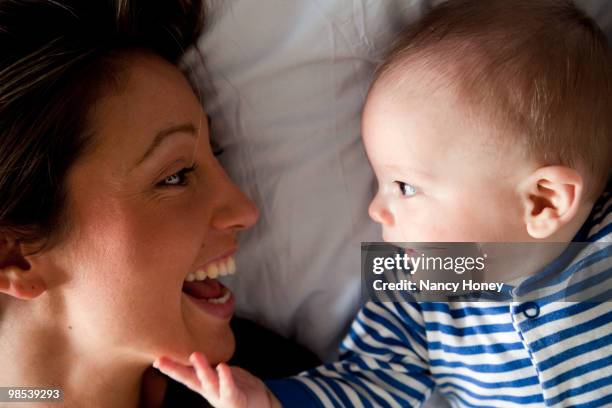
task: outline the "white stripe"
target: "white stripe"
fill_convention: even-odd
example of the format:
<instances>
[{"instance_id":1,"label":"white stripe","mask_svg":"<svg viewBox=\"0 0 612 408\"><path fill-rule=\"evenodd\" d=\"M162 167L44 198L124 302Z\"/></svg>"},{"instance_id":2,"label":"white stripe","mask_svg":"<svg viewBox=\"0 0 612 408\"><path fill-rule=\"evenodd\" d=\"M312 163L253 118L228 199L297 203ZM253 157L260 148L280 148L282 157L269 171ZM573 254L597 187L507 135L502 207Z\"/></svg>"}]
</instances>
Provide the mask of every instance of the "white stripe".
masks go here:
<instances>
[{"instance_id":1,"label":"white stripe","mask_svg":"<svg viewBox=\"0 0 612 408\"><path fill-rule=\"evenodd\" d=\"M557 385L546 390L547 398L552 398L569 390L574 389L599 379L607 377L612 377L612 365L604 368L584 373L583 375L575 377L558 384ZM568 370L566 370L571 372L574 368L590 362L595 359L599 359L603 357L603 355L610 355L612 352L612 346L607 349L607 353L605 349L598 355L583 356L585 360L580 363L571 364ZM554 375L549 377L553 378L567 371L565 370L561 369L556 369Z\"/></svg>"},{"instance_id":2,"label":"white stripe","mask_svg":"<svg viewBox=\"0 0 612 408\"><path fill-rule=\"evenodd\" d=\"M612 322L609 322L597 328L581 334L575 335L557 342L537 351L535 354L540 362L556 356L560 353L561 350L565 351L575 347L579 347L588 342L604 336L609 335L612 331ZM530 333L524 336L529 343L533 342L541 338L541 336L533 336L537 333ZM596 317L591 313L584 313L580 315L587 314L592 315L589 317Z\"/></svg>"},{"instance_id":3,"label":"white stripe","mask_svg":"<svg viewBox=\"0 0 612 408\"><path fill-rule=\"evenodd\" d=\"M492 400L480 400L469 395L462 390L457 389L451 386L446 386L444 387L440 387L440 390L446 392L453 392L460 396L464 400L473 405L486 407L489 406L504 408L515 407L527 407L538 408L546 406L542 403L522 404L508 401ZM457 407L462 407L462 405L458 403Z\"/></svg>"},{"instance_id":4,"label":"white stripe","mask_svg":"<svg viewBox=\"0 0 612 408\"><path fill-rule=\"evenodd\" d=\"M541 393L541 388L540 384L536 384L527 386L517 387L484 388L462 379L459 378L447 377L445 378L437 379L441 383L450 382L477 393L481 395L489 396L502 395L517 396L519 397L527 395L537 394ZM477 380L484 382L491 383L491 382L487 375L483 375ZM508 377L505 378L504 383L509 381ZM520 378L513 378L513 380L517 380Z\"/></svg>"},{"instance_id":5,"label":"white stripe","mask_svg":"<svg viewBox=\"0 0 612 408\"><path fill-rule=\"evenodd\" d=\"M406 354L410 348L415 351L417 355L425 356L427 352L421 345L412 339L413 336L421 337L417 334L408 335L405 331L398 328L408 339L410 345L406 344L403 346L392 346L385 342L374 339L371 335L366 332L366 328L356 318L353 329L362 341L371 346L379 348L387 349L398 355ZM366 326L374 331L378 334L383 337L394 339L400 341L404 341L399 338L391 331L387 327L372 320L368 319L363 316L364 320L363 321ZM393 317L391 321L396 320ZM382 317L389 317L386 315Z\"/></svg>"},{"instance_id":6,"label":"white stripe","mask_svg":"<svg viewBox=\"0 0 612 408\"><path fill-rule=\"evenodd\" d=\"M527 366L519 369L498 373L484 373L476 372L465 367L433 367L431 371L435 374L451 374L462 375L468 377L475 378L481 381L485 381L495 383L506 381L531 377L537 375L535 368L532 366Z\"/></svg>"},{"instance_id":7,"label":"white stripe","mask_svg":"<svg viewBox=\"0 0 612 408\"><path fill-rule=\"evenodd\" d=\"M579 395L570 397L556 404L555 407L566 407L586 403L599 399L607 395L612 395L612 385L603 387L596 390Z\"/></svg>"},{"instance_id":8,"label":"white stripe","mask_svg":"<svg viewBox=\"0 0 612 408\"><path fill-rule=\"evenodd\" d=\"M599 359L604 358L602 357L612 355L612 343L610 345L594 350L586 352L565 361L540 373L541 374L542 382L548 381L556 377L560 374ZM539 355L541 353L536 353L536 357L538 361L543 361ZM606 335L610 333L609 329L606 333L602 331L601 335ZM601 376L602 372L603 371L599 370L595 372Z\"/></svg>"},{"instance_id":9,"label":"white stripe","mask_svg":"<svg viewBox=\"0 0 612 408\"><path fill-rule=\"evenodd\" d=\"M474 315L474 314L459 318L454 318L449 314L442 312L432 311L424 313L426 321L429 321L452 326L459 328L463 328L477 326L481 326L487 324L511 324L512 322L508 313L498 315L484 316Z\"/></svg>"},{"instance_id":10,"label":"white stripe","mask_svg":"<svg viewBox=\"0 0 612 408\"><path fill-rule=\"evenodd\" d=\"M417 357L417 355L410 351L410 347L406 346L392 346L386 343L380 342L372 338L369 334L365 333L364 329L361 324L352 326L354 333L365 343L369 346L385 351L385 354L374 354L378 358L386 361L394 356L403 356L403 362L412 364L423 365L423 361ZM345 343L345 349L354 351L363 356L371 353L363 349L356 344L351 340L351 344ZM371 324L370 327L374 327Z\"/></svg>"},{"instance_id":11,"label":"white stripe","mask_svg":"<svg viewBox=\"0 0 612 408\"><path fill-rule=\"evenodd\" d=\"M461 337L439 331L427 331L429 341L438 341L448 345L459 346L473 346L486 344L505 343L514 343L520 341L518 334L514 331L495 333L478 333L466 335ZM488 325L495 324L495 320L483 320L480 325Z\"/></svg>"}]
</instances>

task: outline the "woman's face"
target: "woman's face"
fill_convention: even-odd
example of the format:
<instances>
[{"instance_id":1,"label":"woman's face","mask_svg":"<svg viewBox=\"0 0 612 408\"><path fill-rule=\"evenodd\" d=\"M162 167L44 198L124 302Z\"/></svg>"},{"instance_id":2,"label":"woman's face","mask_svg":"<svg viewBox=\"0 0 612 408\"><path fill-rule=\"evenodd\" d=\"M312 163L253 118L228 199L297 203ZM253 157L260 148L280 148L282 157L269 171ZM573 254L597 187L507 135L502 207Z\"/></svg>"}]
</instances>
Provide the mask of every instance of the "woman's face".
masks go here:
<instances>
[{"instance_id":1,"label":"woman's face","mask_svg":"<svg viewBox=\"0 0 612 408\"><path fill-rule=\"evenodd\" d=\"M236 233L254 224L258 216L257 209L228 178L211 151L207 121L198 101L181 72L160 58L143 53L127 56L119 88L111 91L96 103L91 113L90 123L93 134L93 148L71 168L68 178L68 216L73 226L66 239L48 254L53 260L56 282L46 282L49 292L56 292L60 298L72 342L85 352L103 353L108 356L149 362L161 354L185 361L190 352L201 349L213 363L225 360L233 354L234 340L229 325L233 299L224 305L216 306L197 301L182 290L187 275L229 256L237 250ZM219 288L209 280L200 292L202 297L215 297Z\"/></svg>"}]
</instances>

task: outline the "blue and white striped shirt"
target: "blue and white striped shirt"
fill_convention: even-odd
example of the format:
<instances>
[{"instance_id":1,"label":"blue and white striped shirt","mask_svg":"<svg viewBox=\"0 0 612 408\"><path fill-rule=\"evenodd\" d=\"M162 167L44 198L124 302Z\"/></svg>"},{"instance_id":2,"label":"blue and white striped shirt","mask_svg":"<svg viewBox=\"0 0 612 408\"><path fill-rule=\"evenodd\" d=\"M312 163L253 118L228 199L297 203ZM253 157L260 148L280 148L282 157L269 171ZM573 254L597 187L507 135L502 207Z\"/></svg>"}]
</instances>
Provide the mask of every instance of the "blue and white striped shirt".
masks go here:
<instances>
[{"instance_id":1,"label":"blue and white striped shirt","mask_svg":"<svg viewBox=\"0 0 612 408\"><path fill-rule=\"evenodd\" d=\"M303 373L293 378L266 382L285 407L406 407L421 406L436 386L453 407L591 407L612 406L612 301L561 302L552 295L529 302L367 302L359 313L341 347L341 360ZM575 240L602 243L593 251L580 252L561 273L557 284L566 290L597 292L609 299L612 291L612 195L609 187L597 203Z\"/></svg>"}]
</instances>

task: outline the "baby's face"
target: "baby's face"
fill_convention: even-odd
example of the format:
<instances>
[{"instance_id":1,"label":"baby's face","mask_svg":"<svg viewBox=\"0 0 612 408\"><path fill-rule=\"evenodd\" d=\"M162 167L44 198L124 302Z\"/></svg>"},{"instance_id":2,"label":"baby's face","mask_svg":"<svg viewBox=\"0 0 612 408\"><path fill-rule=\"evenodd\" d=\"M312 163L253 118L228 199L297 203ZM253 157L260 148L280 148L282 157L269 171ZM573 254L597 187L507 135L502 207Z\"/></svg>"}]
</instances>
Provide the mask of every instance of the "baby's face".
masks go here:
<instances>
[{"instance_id":1,"label":"baby's face","mask_svg":"<svg viewBox=\"0 0 612 408\"><path fill-rule=\"evenodd\" d=\"M478 117L469 119L459 97L446 87L438 89L422 85L424 81L410 79L402 81L379 81L370 93L364 111L362 129L366 150L378 181L378 191L370 206L369 215L382 226L383 240L390 242L476 242L531 241L523 222L523 208L517 192L520 181L538 166L524 158L519 147L501 148L498 142L503 135L500 130Z\"/></svg>"}]
</instances>

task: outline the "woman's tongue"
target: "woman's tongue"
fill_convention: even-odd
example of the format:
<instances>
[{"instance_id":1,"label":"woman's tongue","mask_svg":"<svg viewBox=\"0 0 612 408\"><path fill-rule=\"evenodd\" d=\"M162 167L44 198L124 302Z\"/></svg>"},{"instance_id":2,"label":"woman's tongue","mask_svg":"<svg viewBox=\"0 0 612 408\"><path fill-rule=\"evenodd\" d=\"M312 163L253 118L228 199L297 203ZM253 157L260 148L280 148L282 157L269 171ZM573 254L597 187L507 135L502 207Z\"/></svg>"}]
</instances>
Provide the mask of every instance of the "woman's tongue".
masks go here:
<instances>
[{"instance_id":1,"label":"woman's tongue","mask_svg":"<svg viewBox=\"0 0 612 408\"><path fill-rule=\"evenodd\" d=\"M211 299L221 297L223 294L223 287L217 279L206 278L205 280L201 281L184 282L182 290L187 294L195 298L202 299Z\"/></svg>"}]
</instances>

